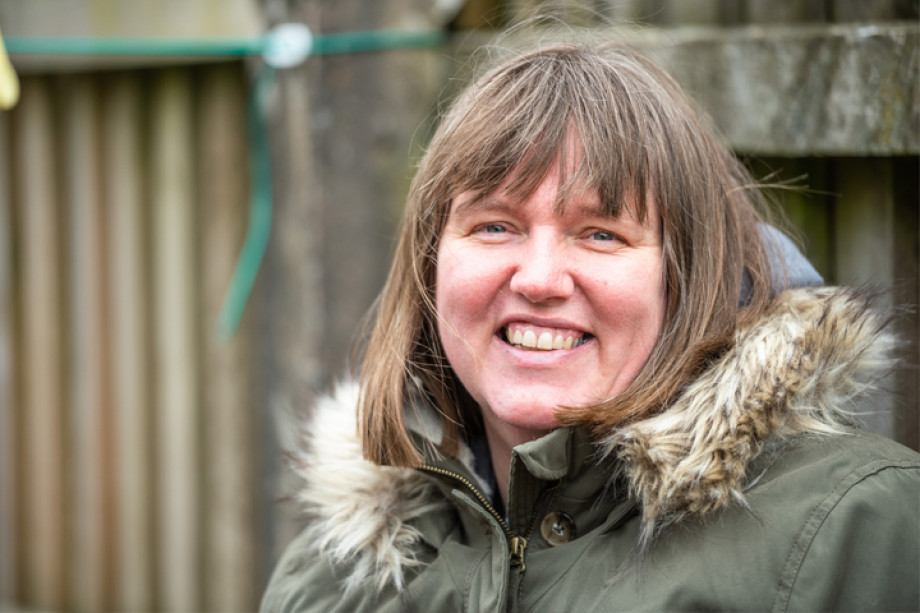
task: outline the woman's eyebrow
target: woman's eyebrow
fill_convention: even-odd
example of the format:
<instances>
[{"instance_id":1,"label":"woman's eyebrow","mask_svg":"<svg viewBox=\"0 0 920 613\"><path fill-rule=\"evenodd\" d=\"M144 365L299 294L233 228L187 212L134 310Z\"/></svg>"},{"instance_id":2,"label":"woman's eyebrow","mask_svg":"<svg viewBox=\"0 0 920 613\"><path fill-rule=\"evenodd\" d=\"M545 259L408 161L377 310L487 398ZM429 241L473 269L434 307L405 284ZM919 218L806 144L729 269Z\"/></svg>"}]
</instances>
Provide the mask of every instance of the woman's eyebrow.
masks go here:
<instances>
[{"instance_id":1,"label":"woman's eyebrow","mask_svg":"<svg viewBox=\"0 0 920 613\"><path fill-rule=\"evenodd\" d=\"M519 211L522 204L513 202L493 195L485 195L480 197L476 197L457 202L456 206L450 214L459 215L482 211L505 213L511 214ZM556 215L565 216L566 211L573 212L583 216L598 219L622 219L627 215L631 221L636 221L628 212L621 210L618 214L614 215L604 208L599 200L594 198L584 200L578 199L565 205Z\"/></svg>"},{"instance_id":2,"label":"woman's eyebrow","mask_svg":"<svg viewBox=\"0 0 920 613\"><path fill-rule=\"evenodd\" d=\"M578 198L564 205L564 211L570 211L582 216L603 219L620 219L623 215L623 208L617 214L613 214L610 210L603 206L599 198L595 197L590 197L585 199Z\"/></svg>"},{"instance_id":3,"label":"woman's eyebrow","mask_svg":"<svg viewBox=\"0 0 920 613\"><path fill-rule=\"evenodd\" d=\"M474 211L486 211L509 212L513 211L518 207L503 199L496 198L487 194L486 196L472 198L464 201L458 202L453 212L457 214L461 214Z\"/></svg>"}]
</instances>

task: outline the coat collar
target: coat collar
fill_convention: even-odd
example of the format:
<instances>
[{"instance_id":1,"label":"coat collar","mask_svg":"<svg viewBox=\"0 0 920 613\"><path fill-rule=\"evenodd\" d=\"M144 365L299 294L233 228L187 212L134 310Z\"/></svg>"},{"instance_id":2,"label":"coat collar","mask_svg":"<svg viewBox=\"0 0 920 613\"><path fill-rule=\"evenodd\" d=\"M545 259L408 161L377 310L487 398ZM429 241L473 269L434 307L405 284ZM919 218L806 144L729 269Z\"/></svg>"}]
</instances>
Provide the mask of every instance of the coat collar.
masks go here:
<instances>
[{"instance_id":1,"label":"coat collar","mask_svg":"<svg viewBox=\"0 0 920 613\"><path fill-rule=\"evenodd\" d=\"M855 399L868 391L893 366L889 357L895 345L894 337L883 330L887 320L871 307L872 296L857 290L838 288L813 288L783 291L760 320L736 332L734 346L684 390L671 407L657 415L613 431L599 442L604 454L615 454L634 498L641 503L643 517L642 544L646 545L660 529L689 518L708 515L733 503L746 506L743 494L746 469L768 444L798 434L830 434L843 432L843 426L853 424Z\"/></svg>"},{"instance_id":2,"label":"coat collar","mask_svg":"<svg viewBox=\"0 0 920 613\"><path fill-rule=\"evenodd\" d=\"M783 291L760 320L736 332L734 346L685 389L673 404L658 415L613 430L595 443L599 460L618 467L608 479L624 478L643 515L640 549L644 549L660 530L684 520L706 516L731 504L746 506L743 492L748 465L772 442L802 433L838 433L851 421L854 398L868 390L891 365L888 356L895 341L883 330L885 319L870 307L871 297L863 292L839 288L810 288ZM358 392L356 383L346 383L316 405L311 423L303 429L304 448L293 456L304 483L297 496L311 517L309 528L314 546L335 563L351 563L346 590L372 577L379 590L391 582L401 589L405 570L419 564L413 553L421 535L412 520L446 505L430 478L412 469L377 466L363 459L354 418Z\"/></svg>"}]
</instances>

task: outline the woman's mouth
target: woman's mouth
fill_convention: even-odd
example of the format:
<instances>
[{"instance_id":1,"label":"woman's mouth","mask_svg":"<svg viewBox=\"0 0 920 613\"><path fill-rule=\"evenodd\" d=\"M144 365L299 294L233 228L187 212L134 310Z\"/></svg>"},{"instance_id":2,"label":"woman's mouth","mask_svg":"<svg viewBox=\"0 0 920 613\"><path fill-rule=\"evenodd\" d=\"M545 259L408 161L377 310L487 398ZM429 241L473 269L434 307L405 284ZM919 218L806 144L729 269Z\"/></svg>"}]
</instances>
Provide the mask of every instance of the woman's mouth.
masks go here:
<instances>
[{"instance_id":1,"label":"woman's mouth","mask_svg":"<svg viewBox=\"0 0 920 613\"><path fill-rule=\"evenodd\" d=\"M593 337L589 334L581 331L560 329L546 328L520 324L513 324L505 327L501 336L511 346L527 350L542 351L564 350L573 349L587 342Z\"/></svg>"}]
</instances>

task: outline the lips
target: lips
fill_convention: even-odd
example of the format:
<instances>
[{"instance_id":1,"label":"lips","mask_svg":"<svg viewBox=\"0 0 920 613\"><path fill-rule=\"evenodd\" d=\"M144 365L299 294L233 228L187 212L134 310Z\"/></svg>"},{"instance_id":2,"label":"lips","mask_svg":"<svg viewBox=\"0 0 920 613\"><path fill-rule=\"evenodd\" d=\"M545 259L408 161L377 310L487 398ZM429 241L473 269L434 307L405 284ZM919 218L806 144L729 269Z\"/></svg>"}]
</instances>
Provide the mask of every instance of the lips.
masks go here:
<instances>
[{"instance_id":1,"label":"lips","mask_svg":"<svg viewBox=\"0 0 920 613\"><path fill-rule=\"evenodd\" d=\"M543 327L525 323L511 323L503 328L501 336L507 343L515 347L527 350L542 351L568 350L576 348L593 338L590 334L572 329Z\"/></svg>"}]
</instances>

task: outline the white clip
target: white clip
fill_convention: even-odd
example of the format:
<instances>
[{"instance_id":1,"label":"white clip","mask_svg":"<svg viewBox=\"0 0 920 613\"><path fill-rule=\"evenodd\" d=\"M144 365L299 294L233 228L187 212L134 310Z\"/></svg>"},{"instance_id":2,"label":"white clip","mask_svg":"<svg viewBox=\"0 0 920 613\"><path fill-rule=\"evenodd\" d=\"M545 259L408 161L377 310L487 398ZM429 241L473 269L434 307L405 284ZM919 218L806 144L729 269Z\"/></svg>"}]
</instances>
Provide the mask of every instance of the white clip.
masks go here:
<instances>
[{"instance_id":1,"label":"white clip","mask_svg":"<svg viewBox=\"0 0 920 613\"><path fill-rule=\"evenodd\" d=\"M263 57L267 64L276 69L290 68L300 64L310 55L313 43L313 37L309 28L304 23L285 23L277 26L270 31L267 36Z\"/></svg>"}]
</instances>

